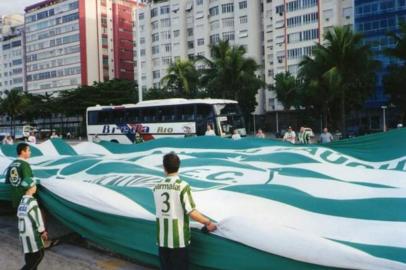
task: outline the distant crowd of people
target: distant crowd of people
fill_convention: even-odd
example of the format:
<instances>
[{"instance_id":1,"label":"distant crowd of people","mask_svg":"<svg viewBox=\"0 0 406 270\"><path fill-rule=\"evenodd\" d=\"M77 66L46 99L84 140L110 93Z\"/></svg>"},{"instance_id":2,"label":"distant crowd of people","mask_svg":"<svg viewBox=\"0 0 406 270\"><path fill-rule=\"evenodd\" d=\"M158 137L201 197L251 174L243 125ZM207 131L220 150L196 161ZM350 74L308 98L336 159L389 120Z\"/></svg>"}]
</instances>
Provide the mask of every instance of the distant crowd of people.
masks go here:
<instances>
[{"instance_id":1,"label":"distant crowd of people","mask_svg":"<svg viewBox=\"0 0 406 270\"><path fill-rule=\"evenodd\" d=\"M34 132L30 132L28 136L29 137L24 138L24 141L29 143L32 144L37 144L38 140L38 134L37 134ZM1 143L4 145L12 145L15 143L15 139L9 134L8 134L2 139ZM53 131L47 138L52 139L63 138L55 131ZM71 133L69 132L66 133L66 138L69 139L71 138Z\"/></svg>"},{"instance_id":2,"label":"distant crowd of people","mask_svg":"<svg viewBox=\"0 0 406 270\"><path fill-rule=\"evenodd\" d=\"M283 141L285 141L289 142L293 144L299 143L300 144L311 144L314 137L314 134L311 128L305 127L302 126L297 136L296 135L295 131L293 130L291 126L289 126L283 137ZM334 139L333 135L328 131L328 128L324 128L322 133L320 135L318 142L322 144L331 143Z\"/></svg>"}]
</instances>

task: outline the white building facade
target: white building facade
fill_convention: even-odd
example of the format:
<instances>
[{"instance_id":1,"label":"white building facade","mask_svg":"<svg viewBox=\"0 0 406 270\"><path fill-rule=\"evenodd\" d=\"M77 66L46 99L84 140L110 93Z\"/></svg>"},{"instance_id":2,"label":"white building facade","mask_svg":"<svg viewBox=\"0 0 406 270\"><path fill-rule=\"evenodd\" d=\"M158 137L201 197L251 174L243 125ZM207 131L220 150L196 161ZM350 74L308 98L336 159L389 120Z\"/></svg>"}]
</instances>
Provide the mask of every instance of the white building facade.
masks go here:
<instances>
[{"instance_id":1,"label":"white building facade","mask_svg":"<svg viewBox=\"0 0 406 270\"><path fill-rule=\"evenodd\" d=\"M10 15L8 16L4 16L0 18L0 92L3 93L7 90L16 89L24 90L24 76L23 49L24 42L23 41L23 31L24 17L20 15Z\"/></svg>"},{"instance_id":2,"label":"white building facade","mask_svg":"<svg viewBox=\"0 0 406 270\"><path fill-rule=\"evenodd\" d=\"M342 26L347 25L351 27L354 23L353 8L354 5L353 0L275 0L272 1L264 0L264 19L265 63L265 76L267 84L272 84L274 76L279 73L288 72L293 75L297 75L299 69L299 65L304 56L312 56L312 52L317 43L322 42L322 38L325 32L335 26ZM266 111L274 111L283 110L283 106L276 100L276 94L272 91L268 91L266 95Z\"/></svg>"},{"instance_id":3,"label":"white building facade","mask_svg":"<svg viewBox=\"0 0 406 270\"><path fill-rule=\"evenodd\" d=\"M46 0L25 8L26 61L27 92L40 94L76 88L81 85L91 85L95 82L101 82L115 78L132 80L134 76L133 37L133 28L132 15L135 9L135 2L130 0L102 0L98 1L78 0Z\"/></svg>"},{"instance_id":4,"label":"white building facade","mask_svg":"<svg viewBox=\"0 0 406 270\"><path fill-rule=\"evenodd\" d=\"M153 87L160 87L160 81L167 73L167 69L171 63L177 59L184 60L199 55L210 57L209 45L216 43L220 40L229 40L231 45L243 45L247 51L246 56L255 59L258 64L262 64L263 59L262 40L261 0L169 0L146 4L138 13L138 20L135 25L134 31L136 38L135 57L136 69L135 80L139 80L137 71L141 73L139 77L144 90ZM137 49L139 50L140 59L137 59Z\"/></svg>"}]
</instances>

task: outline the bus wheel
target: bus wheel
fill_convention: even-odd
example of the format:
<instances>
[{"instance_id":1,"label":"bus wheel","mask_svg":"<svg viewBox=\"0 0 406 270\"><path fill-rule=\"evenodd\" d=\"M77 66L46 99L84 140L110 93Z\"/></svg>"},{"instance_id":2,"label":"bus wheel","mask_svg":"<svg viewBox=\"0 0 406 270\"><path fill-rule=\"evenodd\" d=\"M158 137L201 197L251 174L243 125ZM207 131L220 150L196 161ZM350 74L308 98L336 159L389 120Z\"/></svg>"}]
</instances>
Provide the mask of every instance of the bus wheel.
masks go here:
<instances>
[{"instance_id":1,"label":"bus wheel","mask_svg":"<svg viewBox=\"0 0 406 270\"><path fill-rule=\"evenodd\" d=\"M111 140L110 142L115 143L120 143L118 141L114 139L115 140Z\"/></svg>"}]
</instances>

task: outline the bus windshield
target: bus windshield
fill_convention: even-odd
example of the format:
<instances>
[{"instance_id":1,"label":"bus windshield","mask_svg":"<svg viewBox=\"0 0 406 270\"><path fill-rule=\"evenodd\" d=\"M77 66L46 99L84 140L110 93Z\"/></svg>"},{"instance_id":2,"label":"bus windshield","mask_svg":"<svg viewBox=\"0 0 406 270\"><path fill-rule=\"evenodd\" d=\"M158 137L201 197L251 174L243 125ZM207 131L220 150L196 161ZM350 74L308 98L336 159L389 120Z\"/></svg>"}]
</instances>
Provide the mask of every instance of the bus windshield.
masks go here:
<instances>
[{"instance_id":1,"label":"bus windshield","mask_svg":"<svg viewBox=\"0 0 406 270\"><path fill-rule=\"evenodd\" d=\"M216 115L219 120L221 129L223 133L227 135L231 135L234 129L237 129L241 135L245 136L246 130L245 132L244 122L240 108L238 104L234 103L227 103L225 104L218 104L214 105Z\"/></svg>"}]
</instances>

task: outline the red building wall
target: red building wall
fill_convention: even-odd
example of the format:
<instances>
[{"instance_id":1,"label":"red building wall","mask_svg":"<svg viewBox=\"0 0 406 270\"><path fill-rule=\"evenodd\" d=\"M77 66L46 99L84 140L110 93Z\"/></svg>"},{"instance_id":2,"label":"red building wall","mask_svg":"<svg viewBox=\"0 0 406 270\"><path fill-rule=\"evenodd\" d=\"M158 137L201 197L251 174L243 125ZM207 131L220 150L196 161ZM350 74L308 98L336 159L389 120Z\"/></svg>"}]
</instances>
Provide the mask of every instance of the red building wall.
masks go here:
<instances>
[{"instance_id":1,"label":"red building wall","mask_svg":"<svg viewBox=\"0 0 406 270\"><path fill-rule=\"evenodd\" d=\"M133 19L132 14L135 8L136 3L129 1L122 0L120 1L113 2L112 9L113 19L113 32L114 54L114 72L115 78L119 79L134 80L134 66L133 43L133 32L132 28L133 24Z\"/></svg>"}]
</instances>

